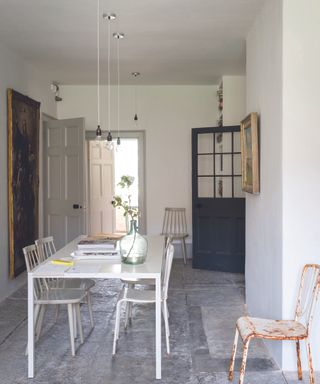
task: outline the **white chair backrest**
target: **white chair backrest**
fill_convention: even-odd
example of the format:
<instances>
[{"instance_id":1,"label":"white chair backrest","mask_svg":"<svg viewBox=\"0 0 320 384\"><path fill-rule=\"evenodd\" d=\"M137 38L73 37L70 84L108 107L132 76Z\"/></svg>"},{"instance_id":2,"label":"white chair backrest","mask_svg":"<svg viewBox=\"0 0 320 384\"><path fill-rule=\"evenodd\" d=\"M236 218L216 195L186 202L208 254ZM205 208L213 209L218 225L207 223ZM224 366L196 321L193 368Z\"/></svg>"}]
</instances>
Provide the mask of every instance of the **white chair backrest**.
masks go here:
<instances>
[{"instance_id":1,"label":"white chair backrest","mask_svg":"<svg viewBox=\"0 0 320 384\"><path fill-rule=\"evenodd\" d=\"M162 230L162 235L175 237L176 236L187 236L186 212L186 208L165 208L164 220Z\"/></svg>"},{"instance_id":2,"label":"white chair backrest","mask_svg":"<svg viewBox=\"0 0 320 384\"><path fill-rule=\"evenodd\" d=\"M171 271L172 264L174 252L174 247L170 242L167 247L166 253L165 264L164 272L162 275L162 298L166 300L167 299L169 284L170 275Z\"/></svg>"},{"instance_id":3,"label":"white chair backrest","mask_svg":"<svg viewBox=\"0 0 320 384\"><path fill-rule=\"evenodd\" d=\"M320 280L319 282L320 274L320 265L316 264L306 264L304 267L302 272L299 290L298 297L295 314L295 320L300 322L305 325L309 332L312 323L314 312L315 306L318 298L319 288Z\"/></svg>"},{"instance_id":4,"label":"white chair backrest","mask_svg":"<svg viewBox=\"0 0 320 384\"><path fill-rule=\"evenodd\" d=\"M30 272L41 263L37 249L36 245L31 245L23 248L23 253L24 255L27 268L27 272ZM34 295L36 300L39 297L40 293L46 290L48 290L48 284L46 280L47 279L34 279Z\"/></svg>"},{"instance_id":5,"label":"white chair backrest","mask_svg":"<svg viewBox=\"0 0 320 384\"><path fill-rule=\"evenodd\" d=\"M50 237L41 238L35 241L35 242L38 252L40 260L43 261L50 257L50 256L56 252L56 247L55 249L54 241L52 236L48 236Z\"/></svg>"}]
</instances>

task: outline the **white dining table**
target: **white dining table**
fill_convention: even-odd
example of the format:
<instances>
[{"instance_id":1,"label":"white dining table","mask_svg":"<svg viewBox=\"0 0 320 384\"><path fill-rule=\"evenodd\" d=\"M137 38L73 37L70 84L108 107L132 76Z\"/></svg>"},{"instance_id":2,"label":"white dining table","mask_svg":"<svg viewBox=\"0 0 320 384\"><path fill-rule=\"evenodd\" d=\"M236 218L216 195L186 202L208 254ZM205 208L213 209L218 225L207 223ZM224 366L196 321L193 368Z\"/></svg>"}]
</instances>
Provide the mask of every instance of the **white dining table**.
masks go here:
<instances>
[{"instance_id":1,"label":"white dining table","mask_svg":"<svg viewBox=\"0 0 320 384\"><path fill-rule=\"evenodd\" d=\"M35 374L35 345L34 322L34 295L33 291L35 278L79 278L102 279L123 279L140 278L155 279L156 300L155 321L155 347L156 369L156 379L161 379L161 270L164 244L163 237L159 236L147 236L148 246L148 252L146 261L142 264L138 265L130 265L121 263L119 260L74 260L73 266L52 264L50 260L61 258L68 256L77 249L77 243L85 236L79 236L42 263L28 274L28 377L33 378Z\"/></svg>"}]
</instances>

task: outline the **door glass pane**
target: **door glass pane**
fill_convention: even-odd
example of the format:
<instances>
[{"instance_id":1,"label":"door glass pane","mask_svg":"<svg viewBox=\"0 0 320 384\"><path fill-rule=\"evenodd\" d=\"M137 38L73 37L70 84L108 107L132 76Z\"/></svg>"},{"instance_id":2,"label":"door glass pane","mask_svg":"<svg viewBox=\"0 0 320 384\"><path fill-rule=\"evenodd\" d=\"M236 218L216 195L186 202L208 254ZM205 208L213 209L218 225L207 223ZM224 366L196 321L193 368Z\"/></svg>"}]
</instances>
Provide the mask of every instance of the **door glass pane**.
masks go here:
<instances>
[{"instance_id":1,"label":"door glass pane","mask_svg":"<svg viewBox=\"0 0 320 384\"><path fill-rule=\"evenodd\" d=\"M215 181L216 195L217 198L231 198L232 196L232 177L220 177L222 178L217 177Z\"/></svg>"},{"instance_id":2,"label":"door glass pane","mask_svg":"<svg viewBox=\"0 0 320 384\"><path fill-rule=\"evenodd\" d=\"M232 154L224 155L220 154L222 155L215 155L215 174L218 175L231 175L232 173Z\"/></svg>"},{"instance_id":3,"label":"door glass pane","mask_svg":"<svg viewBox=\"0 0 320 384\"><path fill-rule=\"evenodd\" d=\"M232 152L232 134L231 132L227 132L225 133L216 133L215 136L215 151L216 153L227 152Z\"/></svg>"},{"instance_id":4,"label":"door glass pane","mask_svg":"<svg viewBox=\"0 0 320 384\"><path fill-rule=\"evenodd\" d=\"M212 133L205 133L203 134L198 134L198 153L213 153L213 144L214 134Z\"/></svg>"},{"instance_id":5,"label":"door glass pane","mask_svg":"<svg viewBox=\"0 0 320 384\"><path fill-rule=\"evenodd\" d=\"M199 177L198 180L198 196L199 198L212 197L210 198L214 197L213 182L213 177Z\"/></svg>"},{"instance_id":6,"label":"door glass pane","mask_svg":"<svg viewBox=\"0 0 320 384\"><path fill-rule=\"evenodd\" d=\"M198 175L213 175L213 155L198 155Z\"/></svg>"},{"instance_id":7,"label":"door glass pane","mask_svg":"<svg viewBox=\"0 0 320 384\"><path fill-rule=\"evenodd\" d=\"M240 154L236 154L233 156L234 166L234 174L237 175L241 175L241 156Z\"/></svg>"},{"instance_id":8,"label":"door glass pane","mask_svg":"<svg viewBox=\"0 0 320 384\"><path fill-rule=\"evenodd\" d=\"M241 176L235 176L234 179L234 197L237 198L241 198L245 197L245 193L246 192L242 191L241 178Z\"/></svg>"},{"instance_id":9,"label":"door glass pane","mask_svg":"<svg viewBox=\"0 0 320 384\"><path fill-rule=\"evenodd\" d=\"M234 152L241 152L240 137L240 132L234 132L233 136L234 146Z\"/></svg>"}]
</instances>

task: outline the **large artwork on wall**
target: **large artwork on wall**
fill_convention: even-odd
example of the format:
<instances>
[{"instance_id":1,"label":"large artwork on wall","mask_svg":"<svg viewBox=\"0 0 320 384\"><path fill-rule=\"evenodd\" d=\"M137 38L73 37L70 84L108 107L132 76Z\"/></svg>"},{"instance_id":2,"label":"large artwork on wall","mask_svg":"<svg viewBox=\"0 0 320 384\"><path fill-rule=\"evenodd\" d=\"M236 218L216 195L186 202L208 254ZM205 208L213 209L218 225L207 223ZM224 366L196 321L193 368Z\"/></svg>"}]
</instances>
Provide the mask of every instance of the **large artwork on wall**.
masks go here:
<instances>
[{"instance_id":1,"label":"large artwork on wall","mask_svg":"<svg viewBox=\"0 0 320 384\"><path fill-rule=\"evenodd\" d=\"M40 103L9 88L7 91L8 115L8 191L9 223L9 247L10 269L10 278L14 278L26 269L22 248L33 243L38 236L38 225L39 167L39 133L40 111Z\"/></svg>"}]
</instances>

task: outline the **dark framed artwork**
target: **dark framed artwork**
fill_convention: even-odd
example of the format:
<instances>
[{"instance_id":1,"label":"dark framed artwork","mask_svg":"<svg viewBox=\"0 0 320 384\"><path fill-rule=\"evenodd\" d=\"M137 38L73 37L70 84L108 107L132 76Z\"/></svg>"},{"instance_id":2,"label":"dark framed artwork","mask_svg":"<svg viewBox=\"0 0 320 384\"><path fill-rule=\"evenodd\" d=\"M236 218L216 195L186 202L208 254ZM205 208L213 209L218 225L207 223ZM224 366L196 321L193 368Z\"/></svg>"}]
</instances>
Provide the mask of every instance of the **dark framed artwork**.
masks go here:
<instances>
[{"instance_id":1,"label":"dark framed artwork","mask_svg":"<svg viewBox=\"0 0 320 384\"><path fill-rule=\"evenodd\" d=\"M8 117L8 196L9 238L10 278L14 278L26 269L22 248L33 243L38 237L38 230L39 222L38 215L39 209L38 205L39 199L39 134L40 112L40 103L11 89L7 89L7 95Z\"/></svg>"},{"instance_id":2,"label":"dark framed artwork","mask_svg":"<svg viewBox=\"0 0 320 384\"><path fill-rule=\"evenodd\" d=\"M260 192L259 172L259 148L258 125L258 113L250 113L245 119L241 121L240 128L241 147L242 179L242 189L247 192L251 193L256 194Z\"/></svg>"}]
</instances>

